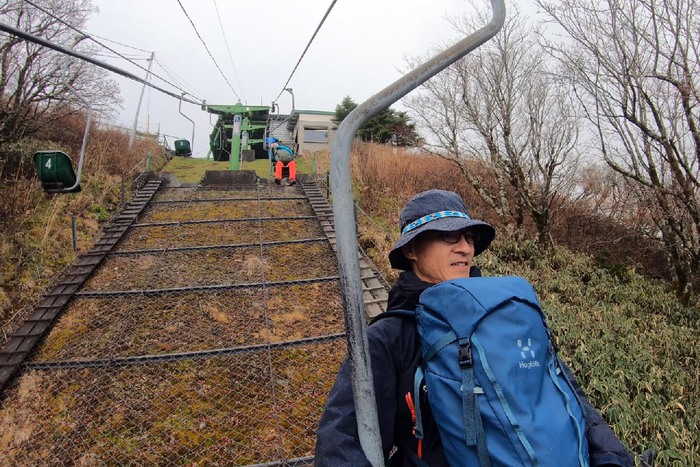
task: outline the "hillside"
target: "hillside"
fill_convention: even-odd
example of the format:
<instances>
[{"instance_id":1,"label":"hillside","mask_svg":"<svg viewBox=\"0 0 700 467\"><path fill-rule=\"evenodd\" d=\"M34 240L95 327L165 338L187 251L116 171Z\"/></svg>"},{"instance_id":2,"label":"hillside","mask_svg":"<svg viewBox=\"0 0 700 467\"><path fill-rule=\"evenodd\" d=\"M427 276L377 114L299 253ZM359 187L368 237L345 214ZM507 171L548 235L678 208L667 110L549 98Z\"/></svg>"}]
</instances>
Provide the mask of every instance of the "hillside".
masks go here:
<instances>
[{"instance_id":1,"label":"hillside","mask_svg":"<svg viewBox=\"0 0 700 467\"><path fill-rule=\"evenodd\" d=\"M620 438L637 454L650 447L659 451L659 465L693 465L700 462L700 442L698 353L695 344L699 329L697 306L685 307L678 304L667 283L646 277L633 267L607 263L592 255L580 254L561 247L547 252L528 240L515 240L488 214L481 216L479 203L468 197L457 176L431 159L414 156L411 164L401 164L393 153L376 146L362 148L353 157L354 185L359 206L360 242L387 278L395 277L395 272L387 269L386 255L397 235L397 216L400 206L414 193L427 188L443 188L462 192L474 215L499 226L499 234L493 248L477 260L485 275L517 274L527 277L535 285L564 356L594 404L599 407ZM85 206L93 206L92 211L109 213L119 205L119 178L112 178L110 199L98 190L85 190L87 198L40 201L38 205L49 204L32 224L32 228L63 232L44 248L61 246L60 264L67 264L73 258L65 222L78 199ZM191 183L195 182L207 162L177 158L163 169ZM34 283L34 289L44 288L60 268L52 267ZM199 265L190 262L188 267L172 276L174 286L179 286L178 277L192 277ZM114 272L152 268L153 263L129 264L112 267ZM150 245L133 238L123 246L131 248L157 248L162 240ZM313 165L318 167L319 183L323 189L327 160L318 159ZM12 235L29 239L36 236L21 223ZM165 209L157 221L166 221L172 217L172 210ZM45 262L48 256L42 248L33 257ZM63 229L50 228L53 219L62 219ZM121 285L127 279L115 276L109 280ZM220 264L225 274L226 261L222 259L211 264ZM361 153L368 150L372 153L372 163ZM159 345L166 351L172 343L162 341ZM80 246L84 252L91 242L83 240ZM189 427L181 427L188 436L195 436ZM206 310L215 320L218 311ZM148 281L146 274L140 287L147 287ZM214 211L204 210L201 215L214 215ZM12 311L14 315L21 315L21 308ZM28 266L30 271L43 266ZM71 402L56 400L57 405Z\"/></svg>"},{"instance_id":2,"label":"hillside","mask_svg":"<svg viewBox=\"0 0 700 467\"><path fill-rule=\"evenodd\" d=\"M634 258L631 254L627 265L619 261L612 255L597 256L594 248L587 254L575 252L560 246L548 252L529 240L516 240L474 196L449 166L434 158L413 155L410 163L399 163L391 151L376 146L355 154L353 177L358 201L364 215L360 215L360 241L388 277L395 277L395 272L388 269L387 255L398 235L398 213L401 206L415 193L432 187L460 192L465 199L471 215L497 225L497 236L491 249L476 259L484 275L521 275L530 280L538 293L564 359L571 367L594 406L600 409L619 437L638 455L649 448L659 450L658 465L697 465L700 461L700 379L697 340L700 329L700 311L696 303L685 308L678 303L669 283L650 277L634 267ZM568 241L588 245L596 241L574 231ZM621 249L635 249L633 245L620 245ZM576 223L577 219L567 218L564 222Z\"/></svg>"},{"instance_id":3,"label":"hillside","mask_svg":"<svg viewBox=\"0 0 700 467\"><path fill-rule=\"evenodd\" d=\"M250 465L289 459L307 459L313 454L314 431L323 402L344 353L342 305L338 274L330 239L315 214L326 203L314 187L281 187L271 184L181 187L150 179L104 234L97 247L82 258L81 269L101 254L102 258L91 275L70 300L17 379L6 389L0 410L0 450L12 465L56 463L176 465L185 463ZM49 302L34 315L38 321Z\"/></svg>"},{"instance_id":4,"label":"hillside","mask_svg":"<svg viewBox=\"0 0 700 467\"><path fill-rule=\"evenodd\" d=\"M7 332L37 298L79 254L89 250L101 228L132 195L134 187L132 183L146 168L147 155L151 154L152 170L159 170L167 161L163 148L152 140L137 140L132 150L128 150L128 135L115 131L93 128L86 152L80 193L65 195L45 195L38 181L32 157L35 151L50 149L62 150L77 160L81 143L84 121L77 118L58 123L62 139L48 140L25 139L17 143L0 145L0 240L0 328L3 332L0 336L0 342L4 342ZM73 248L72 222L75 218L76 249Z\"/></svg>"}]
</instances>

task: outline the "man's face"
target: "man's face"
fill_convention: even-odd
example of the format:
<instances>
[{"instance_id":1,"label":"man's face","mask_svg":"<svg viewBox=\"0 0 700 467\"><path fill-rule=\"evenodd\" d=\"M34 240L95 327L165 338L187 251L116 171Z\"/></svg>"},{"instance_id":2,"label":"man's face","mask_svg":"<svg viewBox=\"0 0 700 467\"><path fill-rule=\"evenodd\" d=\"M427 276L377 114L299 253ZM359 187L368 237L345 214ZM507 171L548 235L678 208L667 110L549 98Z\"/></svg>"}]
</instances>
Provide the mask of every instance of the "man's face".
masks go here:
<instances>
[{"instance_id":1,"label":"man's face","mask_svg":"<svg viewBox=\"0 0 700 467\"><path fill-rule=\"evenodd\" d=\"M424 282L435 284L452 279L468 277L474 255L474 232L470 228L463 231L449 232L428 231L420 235L402 250L404 254L410 261L413 271Z\"/></svg>"}]
</instances>

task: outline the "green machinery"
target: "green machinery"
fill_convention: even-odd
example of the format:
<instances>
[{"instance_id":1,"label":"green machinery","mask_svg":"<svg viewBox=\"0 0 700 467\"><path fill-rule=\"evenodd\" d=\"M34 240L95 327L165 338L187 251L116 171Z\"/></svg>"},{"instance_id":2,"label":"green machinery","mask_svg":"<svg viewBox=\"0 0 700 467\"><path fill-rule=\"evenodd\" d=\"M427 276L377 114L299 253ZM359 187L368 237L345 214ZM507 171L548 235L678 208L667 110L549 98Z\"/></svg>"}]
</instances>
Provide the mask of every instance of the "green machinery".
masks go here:
<instances>
[{"instance_id":1,"label":"green machinery","mask_svg":"<svg viewBox=\"0 0 700 467\"><path fill-rule=\"evenodd\" d=\"M264 141L267 122L271 107L265 106L248 106L238 102L234 105L206 105L205 110L218 116L210 137L210 147L211 153L215 161L229 161L229 170L239 170L241 159L245 156L254 159L268 158L267 151L264 146Z\"/></svg>"}]
</instances>

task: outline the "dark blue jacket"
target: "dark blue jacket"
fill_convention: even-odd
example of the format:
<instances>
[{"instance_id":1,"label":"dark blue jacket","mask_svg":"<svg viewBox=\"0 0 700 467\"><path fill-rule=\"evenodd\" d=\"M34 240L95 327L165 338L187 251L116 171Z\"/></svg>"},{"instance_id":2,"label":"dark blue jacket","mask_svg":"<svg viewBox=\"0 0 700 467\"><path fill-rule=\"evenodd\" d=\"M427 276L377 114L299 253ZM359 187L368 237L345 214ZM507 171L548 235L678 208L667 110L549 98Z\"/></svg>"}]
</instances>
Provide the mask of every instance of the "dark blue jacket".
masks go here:
<instances>
[{"instance_id":1,"label":"dark blue jacket","mask_svg":"<svg viewBox=\"0 0 700 467\"><path fill-rule=\"evenodd\" d=\"M414 373L420 361L420 344L415 324L412 320L394 316L381 319L369 326L367 330L384 456L388 459L393 446L397 446L398 452L417 451L417 441L412 433L413 421L404 395L412 393ZM352 390L350 365L346 358L341 368L335 384L329 395L317 434L315 466L319 467L358 466L370 466L359 443ZM587 434L591 466L634 466L634 462L625 448L599 414L590 404L571 374L571 378L586 410ZM429 409L427 398L422 401L424 436L422 448L423 460L431 467L440 467L449 465L444 455L437 427ZM390 293L388 309L415 309L420 293L431 285L421 281L411 272L404 272ZM391 459L391 466L413 466L408 456L398 456ZM471 276L481 275L475 267Z\"/></svg>"}]
</instances>

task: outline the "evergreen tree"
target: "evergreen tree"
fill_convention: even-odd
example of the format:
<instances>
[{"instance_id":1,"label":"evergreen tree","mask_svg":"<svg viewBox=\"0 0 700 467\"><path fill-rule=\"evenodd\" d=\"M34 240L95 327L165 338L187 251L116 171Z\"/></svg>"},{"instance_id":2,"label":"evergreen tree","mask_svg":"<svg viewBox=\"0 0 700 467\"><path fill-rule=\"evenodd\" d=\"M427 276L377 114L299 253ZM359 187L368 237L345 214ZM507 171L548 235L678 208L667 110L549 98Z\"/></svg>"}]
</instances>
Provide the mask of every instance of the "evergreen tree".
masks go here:
<instances>
[{"instance_id":1,"label":"evergreen tree","mask_svg":"<svg viewBox=\"0 0 700 467\"><path fill-rule=\"evenodd\" d=\"M358 105L350 96L345 96L340 104L337 105L335 109L335 115L333 119L334 123L339 125L347 116L351 111L355 109Z\"/></svg>"},{"instance_id":2,"label":"evergreen tree","mask_svg":"<svg viewBox=\"0 0 700 467\"><path fill-rule=\"evenodd\" d=\"M391 142L394 135L399 146L412 146L418 144L421 139L415 129L415 124L411 122L409 116L404 112L396 111L388 107L371 119L358 131L358 136L364 141L371 141L384 144ZM359 105L349 96L345 96L341 103L336 106L335 113L333 120L336 124L340 124L347 116L347 115Z\"/></svg>"}]
</instances>

